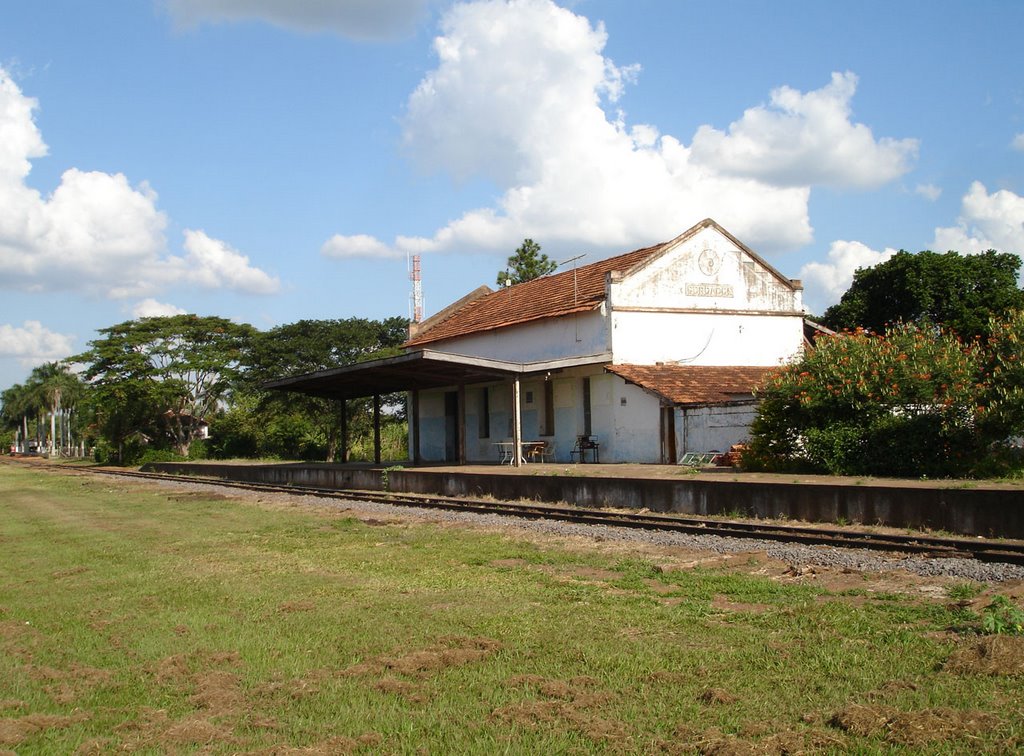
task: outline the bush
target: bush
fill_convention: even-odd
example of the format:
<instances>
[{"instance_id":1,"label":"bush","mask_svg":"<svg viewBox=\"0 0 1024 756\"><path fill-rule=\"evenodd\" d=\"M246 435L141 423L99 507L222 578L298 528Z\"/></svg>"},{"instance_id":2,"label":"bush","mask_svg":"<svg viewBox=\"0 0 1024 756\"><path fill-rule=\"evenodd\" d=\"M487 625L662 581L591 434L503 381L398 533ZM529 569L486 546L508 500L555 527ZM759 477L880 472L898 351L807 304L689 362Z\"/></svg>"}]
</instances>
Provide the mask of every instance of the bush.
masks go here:
<instances>
[{"instance_id":1,"label":"bush","mask_svg":"<svg viewBox=\"0 0 1024 756\"><path fill-rule=\"evenodd\" d=\"M979 461L983 446L975 429L981 388L977 382L981 364L979 347L965 344L938 329L921 330L914 326L898 325L885 336L876 336L860 330L822 339L796 363L777 370L758 393L762 401L752 429L750 449L743 463L754 468L785 471L798 470L857 475L944 476L963 474Z\"/></svg>"},{"instance_id":2,"label":"bush","mask_svg":"<svg viewBox=\"0 0 1024 756\"><path fill-rule=\"evenodd\" d=\"M187 461L187 458L171 450L149 448L145 448L137 457L132 464L140 466L150 463L167 462L180 462Z\"/></svg>"}]
</instances>

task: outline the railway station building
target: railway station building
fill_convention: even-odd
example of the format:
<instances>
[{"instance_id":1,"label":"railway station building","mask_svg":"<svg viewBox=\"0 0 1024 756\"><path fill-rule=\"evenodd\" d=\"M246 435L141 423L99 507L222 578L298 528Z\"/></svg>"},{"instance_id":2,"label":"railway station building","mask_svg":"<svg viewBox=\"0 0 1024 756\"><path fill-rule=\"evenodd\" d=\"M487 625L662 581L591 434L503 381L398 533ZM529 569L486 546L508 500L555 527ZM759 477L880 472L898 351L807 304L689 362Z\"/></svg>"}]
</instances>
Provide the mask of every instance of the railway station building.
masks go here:
<instances>
[{"instance_id":1,"label":"railway station building","mask_svg":"<svg viewBox=\"0 0 1024 756\"><path fill-rule=\"evenodd\" d=\"M755 389L770 369L800 356L805 343L801 283L784 276L715 221L707 218L672 240L498 290L481 287L412 328L403 355L276 381L266 387L340 399L408 392L409 458L413 463L578 462L677 463L685 454L722 451L745 439L756 408Z\"/></svg>"}]
</instances>

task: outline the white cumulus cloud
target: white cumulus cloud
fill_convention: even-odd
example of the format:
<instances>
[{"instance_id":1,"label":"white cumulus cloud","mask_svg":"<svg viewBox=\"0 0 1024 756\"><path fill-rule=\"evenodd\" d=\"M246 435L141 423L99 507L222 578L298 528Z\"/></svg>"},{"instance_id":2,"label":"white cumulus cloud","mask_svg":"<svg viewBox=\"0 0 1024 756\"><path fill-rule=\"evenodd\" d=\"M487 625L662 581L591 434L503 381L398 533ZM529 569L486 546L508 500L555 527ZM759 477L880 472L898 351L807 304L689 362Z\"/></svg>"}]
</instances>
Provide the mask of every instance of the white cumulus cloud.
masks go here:
<instances>
[{"instance_id":1,"label":"white cumulus cloud","mask_svg":"<svg viewBox=\"0 0 1024 756\"><path fill-rule=\"evenodd\" d=\"M1000 190L990 194L981 182L974 181L962 199L961 213L955 226L936 228L933 250L939 252L954 250L964 253L976 253L991 249L1024 256L1024 198L1008 190Z\"/></svg>"},{"instance_id":2,"label":"white cumulus cloud","mask_svg":"<svg viewBox=\"0 0 1024 756\"><path fill-rule=\"evenodd\" d=\"M915 193L931 201L937 200L942 195L942 189L934 184L918 184L915 188Z\"/></svg>"},{"instance_id":3,"label":"white cumulus cloud","mask_svg":"<svg viewBox=\"0 0 1024 756\"><path fill-rule=\"evenodd\" d=\"M174 305L160 302L152 298L147 298L135 304L130 310L131 318L136 319L151 317L159 317L186 314L186 310L180 308Z\"/></svg>"},{"instance_id":4,"label":"white cumulus cloud","mask_svg":"<svg viewBox=\"0 0 1024 756\"><path fill-rule=\"evenodd\" d=\"M832 74L831 82L821 89L804 94L786 85L772 91L769 105L747 109L740 120L731 123L728 134L705 125L698 129L692 145L694 160L729 175L759 178L774 186L803 186L814 184L839 187L876 188L906 173L918 150L918 140L884 138L876 140L870 128L863 124L851 122L851 101L857 86L857 76L850 72Z\"/></svg>"},{"instance_id":5,"label":"white cumulus cloud","mask_svg":"<svg viewBox=\"0 0 1024 756\"><path fill-rule=\"evenodd\" d=\"M165 0L174 21L183 26L193 26L201 23L246 20L260 20L283 28L307 32L329 31L347 37L359 39L379 39L409 33L424 13L427 0Z\"/></svg>"},{"instance_id":6,"label":"white cumulus cloud","mask_svg":"<svg viewBox=\"0 0 1024 756\"><path fill-rule=\"evenodd\" d=\"M1015 136L1011 143L1012 148L1019 151L1024 151L1024 133L1020 133L1015 135Z\"/></svg>"},{"instance_id":7,"label":"white cumulus cloud","mask_svg":"<svg viewBox=\"0 0 1024 756\"><path fill-rule=\"evenodd\" d=\"M976 254L990 249L1024 256L1024 198L1008 190L1000 190L990 194L982 183L974 181L962 200L961 212L955 226L936 228L931 250L941 253L951 250L966 254ZM826 262L810 262L800 270L806 293L805 298L814 311L818 311L838 301L852 283L853 275L858 268L873 266L886 261L897 251L889 247L883 251L874 250L857 241L836 241L831 245Z\"/></svg>"},{"instance_id":8,"label":"white cumulus cloud","mask_svg":"<svg viewBox=\"0 0 1024 756\"><path fill-rule=\"evenodd\" d=\"M336 234L321 246L321 254L327 257L341 259L352 257L365 257L380 258L401 256L400 254L382 242L369 235L362 234L347 236Z\"/></svg>"},{"instance_id":9,"label":"white cumulus cloud","mask_svg":"<svg viewBox=\"0 0 1024 756\"><path fill-rule=\"evenodd\" d=\"M32 367L42 363L61 359L72 354L73 336L57 333L46 328L38 321L28 320L19 327L0 323L0 357L16 358L24 367Z\"/></svg>"},{"instance_id":10,"label":"white cumulus cloud","mask_svg":"<svg viewBox=\"0 0 1024 756\"><path fill-rule=\"evenodd\" d=\"M837 74L820 90L803 93L784 87L772 93L772 106L750 109L724 134L708 127L699 128L690 146L650 124L628 124L617 103L639 68L619 65L603 55L607 36L605 28L548 0L480 0L453 6L442 19L442 33L433 42L438 62L410 96L404 121L404 142L409 153L424 169L446 172L456 177L484 176L495 182L503 192L494 205L469 211L428 237L399 236L390 244L374 239L362 241L360 254L511 249L525 236L543 239L546 245L617 250L672 237L703 218L712 217L765 253L802 246L813 238L807 207L812 184L872 188L905 172L917 149L915 140L875 139L867 127L851 121L850 101L857 83L853 74ZM349 254L360 252L350 243Z\"/></svg>"},{"instance_id":11,"label":"white cumulus cloud","mask_svg":"<svg viewBox=\"0 0 1024 756\"><path fill-rule=\"evenodd\" d=\"M175 261L183 281L207 288L226 288L252 294L269 294L277 292L280 287L280 280L251 265L249 258L222 241L209 237L204 231L186 229L184 247L187 253L183 261Z\"/></svg>"},{"instance_id":12,"label":"white cumulus cloud","mask_svg":"<svg viewBox=\"0 0 1024 756\"><path fill-rule=\"evenodd\" d=\"M197 242L198 249L191 249L186 238L187 258L169 255L165 235L166 215L157 208L157 194L145 181L133 187L122 173L113 174L69 168L63 172L59 185L46 197L26 184L32 160L46 154L46 147L33 119L37 101L24 95L8 73L0 67L0 287L33 291L74 290L96 296L121 298L145 296L182 280L259 294L276 290L277 281L249 264L248 259L218 242L224 249L212 250Z\"/></svg>"},{"instance_id":13,"label":"white cumulus cloud","mask_svg":"<svg viewBox=\"0 0 1024 756\"><path fill-rule=\"evenodd\" d=\"M889 247L882 251L874 250L860 242L839 240L831 243L826 262L812 262L804 265L801 271L801 278L805 287L805 299L812 311L821 313L829 306L838 302L851 284L857 269L872 267L888 260L898 251Z\"/></svg>"}]
</instances>

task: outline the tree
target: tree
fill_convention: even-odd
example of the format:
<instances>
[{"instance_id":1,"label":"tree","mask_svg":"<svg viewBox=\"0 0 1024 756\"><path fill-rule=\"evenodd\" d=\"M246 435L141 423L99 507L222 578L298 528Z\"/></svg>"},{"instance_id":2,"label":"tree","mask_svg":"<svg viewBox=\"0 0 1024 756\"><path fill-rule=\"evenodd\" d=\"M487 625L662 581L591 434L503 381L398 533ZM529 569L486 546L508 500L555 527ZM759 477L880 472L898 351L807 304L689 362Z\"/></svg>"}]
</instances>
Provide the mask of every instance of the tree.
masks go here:
<instances>
[{"instance_id":1,"label":"tree","mask_svg":"<svg viewBox=\"0 0 1024 756\"><path fill-rule=\"evenodd\" d=\"M498 273L497 278L497 285L502 286L522 283L551 273L558 268L557 263L549 259L547 255L540 252L541 246L528 237L507 261L507 269Z\"/></svg>"},{"instance_id":2,"label":"tree","mask_svg":"<svg viewBox=\"0 0 1024 756\"><path fill-rule=\"evenodd\" d=\"M22 384L16 384L3 391L0 395L0 419L5 428L20 432L23 444L27 444L27 440L29 433L29 420L32 419L31 428L36 434L37 446L39 439L39 424L37 420L42 408L40 398L30 385ZM22 449L27 452L27 446Z\"/></svg>"},{"instance_id":3,"label":"tree","mask_svg":"<svg viewBox=\"0 0 1024 756\"><path fill-rule=\"evenodd\" d=\"M348 402L347 413L343 419L344 402L280 391L263 392L258 387L268 381L400 354L400 345L407 339L408 319L393 317L381 321L358 318L331 320L305 320L277 327L254 337L245 378L246 390L259 396L259 400L253 409L264 416L265 427L268 431L263 440L271 453L280 454L285 451L282 446L290 443L292 454L313 453L319 445L321 458L332 461L338 457L341 427L344 421L353 436L369 432L371 425L369 400L352 400ZM239 427L245 427L246 423L237 415L231 419ZM401 417L404 407L398 402L395 416ZM313 437L320 439L319 444L312 442Z\"/></svg>"},{"instance_id":4,"label":"tree","mask_svg":"<svg viewBox=\"0 0 1024 756\"><path fill-rule=\"evenodd\" d=\"M85 389L79 376L72 372L66 363L51 362L35 367L24 384L18 384L4 391L0 400L4 404L0 414L6 427L20 427L22 436L27 438L29 431L29 418L33 419L32 428L36 436L37 449L45 448L51 453L59 453L61 446L69 446L72 429L72 414Z\"/></svg>"},{"instance_id":5,"label":"tree","mask_svg":"<svg viewBox=\"0 0 1024 756\"><path fill-rule=\"evenodd\" d=\"M901 322L940 326L955 333L963 339L988 338L990 318L1024 307L1024 293L1016 285L1022 260L1016 255L990 250L979 255L961 255L953 251L942 254L926 251L915 254L901 251L887 261L873 267L857 270L852 284L839 303L829 308L823 318L824 324L836 330L860 327L881 334L892 325Z\"/></svg>"},{"instance_id":6,"label":"tree","mask_svg":"<svg viewBox=\"0 0 1024 756\"><path fill-rule=\"evenodd\" d=\"M1024 437L1024 310L1016 310L999 319L993 318L990 327L990 334L986 350L986 365L980 411L980 427L988 439L996 443L1011 437Z\"/></svg>"},{"instance_id":7,"label":"tree","mask_svg":"<svg viewBox=\"0 0 1024 756\"><path fill-rule=\"evenodd\" d=\"M90 342L90 350L72 359L86 364L85 376L94 386L99 425L107 439L121 450L126 439L134 433L155 434L172 444L179 454L187 455L191 444L199 435L207 417L213 413L237 379L254 331L253 327L213 316L177 315L128 321L99 331L103 337Z\"/></svg>"}]
</instances>

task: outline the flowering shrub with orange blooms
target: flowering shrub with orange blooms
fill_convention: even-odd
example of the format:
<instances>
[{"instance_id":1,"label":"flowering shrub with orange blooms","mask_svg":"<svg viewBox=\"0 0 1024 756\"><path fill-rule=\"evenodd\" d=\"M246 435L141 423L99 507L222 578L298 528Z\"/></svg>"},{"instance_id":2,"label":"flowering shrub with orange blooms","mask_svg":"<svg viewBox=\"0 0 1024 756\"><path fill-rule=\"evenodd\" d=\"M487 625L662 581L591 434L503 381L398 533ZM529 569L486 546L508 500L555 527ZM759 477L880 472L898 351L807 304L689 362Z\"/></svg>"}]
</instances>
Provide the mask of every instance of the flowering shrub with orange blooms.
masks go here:
<instances>
[{"instance_id":1,"label":"flowering shrub with orange blooms","mask_svg":"<svg viewBox=\"0 0 1024 756\"><path fill-rule=\"evenodd\" d=\"M972 469L984 448L976 426L986 385L979 380L984 362L979 343L963 344L957 338L938 329L922 329L912 325L896 325L884 337L859 330L819 339L800 361L775 371L758 393L762 401L752 429L752 441L743 464L756 469L810 470L838 474L959 476Z\"/></svg>"},{"instance_id":2,"label":"flowering shrub with orange blooms","mask_svg":"<svg viewBox=\"0 0 1024 756\"><path fill-rule=\"evenodd\" d=\"M991 319L990 324L990 334L986 349L986 360L984 381L985 389L981 404L979 422L987 437L998 440L1013 436L1024 436L1024 311L1017 310L1000 319Z\"/></svg>"}]
</instances>

